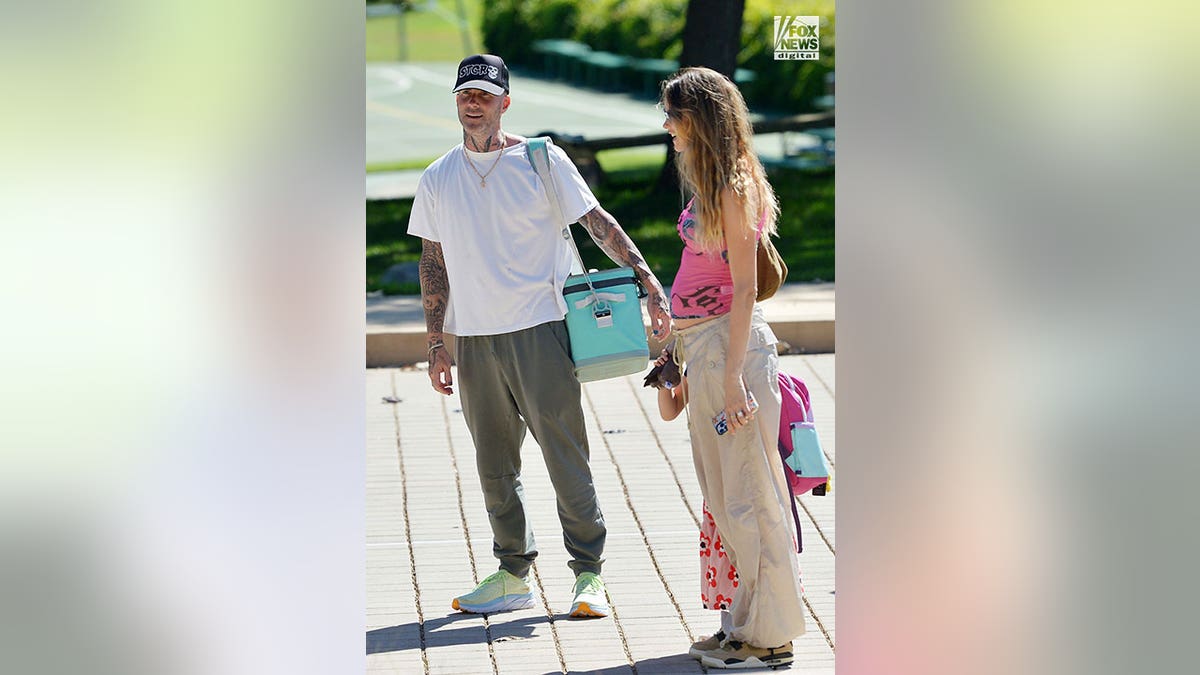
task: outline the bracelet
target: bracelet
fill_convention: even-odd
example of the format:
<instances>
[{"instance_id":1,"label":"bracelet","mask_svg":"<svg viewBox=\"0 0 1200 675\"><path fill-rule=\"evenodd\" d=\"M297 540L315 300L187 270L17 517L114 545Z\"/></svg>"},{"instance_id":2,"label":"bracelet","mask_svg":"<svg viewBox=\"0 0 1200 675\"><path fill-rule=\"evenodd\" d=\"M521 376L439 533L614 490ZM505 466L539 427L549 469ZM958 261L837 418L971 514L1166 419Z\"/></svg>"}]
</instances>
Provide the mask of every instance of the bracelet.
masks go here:
<instances>
[{"instance_id":1,"label":"bracelet","mask_svg":"<svg viewBox=\"0 0 1200 675\"><path fill-rule=\"evenodd\" d=\"M439 348L444 348L445 346L444 342L436 342L429 347L427 351L427 355L431 358L435 350Z\"/></svg>"}]
</instances>

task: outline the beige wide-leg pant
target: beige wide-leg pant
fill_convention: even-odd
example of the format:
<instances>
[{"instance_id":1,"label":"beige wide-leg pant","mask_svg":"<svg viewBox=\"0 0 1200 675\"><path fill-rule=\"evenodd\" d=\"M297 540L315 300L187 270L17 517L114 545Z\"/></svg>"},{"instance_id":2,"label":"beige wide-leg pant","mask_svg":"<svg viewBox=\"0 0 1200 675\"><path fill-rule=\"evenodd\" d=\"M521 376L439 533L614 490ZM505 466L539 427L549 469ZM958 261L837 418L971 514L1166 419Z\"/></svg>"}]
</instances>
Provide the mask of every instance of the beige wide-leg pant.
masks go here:
<instances>
[{"instance_id":1,"label":"beige wide-leg pant","mask_svg":"<svg viewBox=\"0 0 1200 675\"><path fill-rule=\"evenodd\" d=\"M776 338L763 317L761 307L753 309L750 337L742 376L746 386L760 406L755 417L756 425L718 436L710 420L724 407L724 372L729 333L729 315L677 331L676 356L687 363L688 397L687 407L694 463L700 487L740 579L732 607L729 637L759 647L776 647L806 632L789 492L778 458L777 442L781 402L778 380L778 359L775 349Z\"/></svg>"}]
</instances>

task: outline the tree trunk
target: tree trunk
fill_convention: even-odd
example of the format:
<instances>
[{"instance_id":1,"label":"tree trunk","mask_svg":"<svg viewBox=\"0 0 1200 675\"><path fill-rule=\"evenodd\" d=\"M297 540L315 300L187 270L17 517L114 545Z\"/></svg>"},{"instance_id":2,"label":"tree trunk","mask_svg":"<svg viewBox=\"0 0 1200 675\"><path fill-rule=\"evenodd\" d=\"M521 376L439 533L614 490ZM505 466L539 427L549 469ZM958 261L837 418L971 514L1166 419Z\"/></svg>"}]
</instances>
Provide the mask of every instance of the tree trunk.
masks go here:
<instances>
[{"instance_id":1,"label":"tree trunk","mask_svg":"<svg viewBox=\"0 0 1200 675\"><path fill-rule=\"evenodd\" d=\"M745 0L690 0L687 11L680 62L681 67L705 66L724 74L732 79L737 66L737 58L740 48Z\"/></svg>"},{"instance_id":2,"label":"tree trunk","mask_svg":"<svg viewBox=\"0 0 1200 675\"><path fill-rule=\"evenodd\" d=\"M717 71L733 79L737 66L737 56L740 49L745 0L690 0L687 9L680 62L680 67L704 66ZM675 166L675 154L672 144L667 142L667 159L656 185L656 190L664 192L677 192L679 188L679 178Z\"/></svg>"}]
</instances>

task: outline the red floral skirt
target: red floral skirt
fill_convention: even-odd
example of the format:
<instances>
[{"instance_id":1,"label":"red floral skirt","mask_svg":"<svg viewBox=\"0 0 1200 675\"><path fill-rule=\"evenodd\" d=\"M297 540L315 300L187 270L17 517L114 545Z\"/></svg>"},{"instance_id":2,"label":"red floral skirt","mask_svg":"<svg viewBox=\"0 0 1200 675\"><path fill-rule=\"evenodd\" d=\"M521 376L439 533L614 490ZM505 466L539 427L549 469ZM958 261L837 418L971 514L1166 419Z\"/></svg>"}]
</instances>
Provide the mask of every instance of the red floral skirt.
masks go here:
<instances>
[{"instance_id":1,"label":"red floral skirt","mask_svg":"<svg viewBox=\"0 0 1200 675\"><path fill-rule=\"evenodd\" d=\"M703 513L701 525L699 546L701 584L701 600L705 609L720 610L728 610L733 601L734 595L739 584L738 574L723 545L713 517L705 502L702 507Z\"/></svg>"},{"instance_id":2,"label":"red floral skirt","mask_svg":"<svg viewBox=\"0 0 1200 675\"><path fill-rule=\"evenodd\" d=\"M701 597L704 609L727 610L732 603L734 594L739 582L736 570L723 546L714 520L705 503L703 507L703 518L701 524L699 547L701 575Z\"/></svg>"}]
</instances>

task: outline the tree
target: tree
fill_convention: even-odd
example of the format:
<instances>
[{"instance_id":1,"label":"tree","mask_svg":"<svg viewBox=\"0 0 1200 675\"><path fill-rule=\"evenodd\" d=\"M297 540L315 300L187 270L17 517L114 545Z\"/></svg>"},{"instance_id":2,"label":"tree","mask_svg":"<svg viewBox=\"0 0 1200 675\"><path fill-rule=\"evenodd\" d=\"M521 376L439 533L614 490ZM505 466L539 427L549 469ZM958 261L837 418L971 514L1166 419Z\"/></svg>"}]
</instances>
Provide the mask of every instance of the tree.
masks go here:
<instances>
[{"instance_id":1,"label":"tree","mask_svg":"<svg viewBox=\"0 0 1200 675\"><path fill-rule=\"evenodd\" d=\"M737 65L737 57L740 50L745 0L690 0L687 7L680 63L680 67L703 66L716 70L733 80ZM674 164L675 152L669 140L667 146L667 160L658 180L656 188L661 191L676 192L679 188L679 178Z\"/></svg>"}]
</instances>

